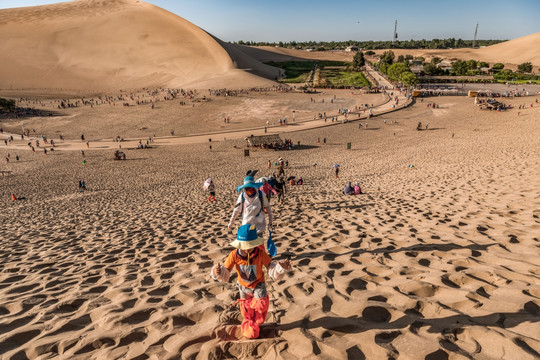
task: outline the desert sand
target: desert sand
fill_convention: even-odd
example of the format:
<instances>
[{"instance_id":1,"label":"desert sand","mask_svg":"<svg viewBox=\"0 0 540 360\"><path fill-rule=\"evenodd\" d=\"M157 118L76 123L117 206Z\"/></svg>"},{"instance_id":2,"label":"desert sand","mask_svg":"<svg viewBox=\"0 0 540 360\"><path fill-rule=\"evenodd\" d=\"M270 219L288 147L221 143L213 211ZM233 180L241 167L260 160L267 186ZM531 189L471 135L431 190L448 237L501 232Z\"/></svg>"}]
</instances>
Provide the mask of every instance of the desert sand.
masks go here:
<instances>
[{"instance_id":1,"label":"desert sand","mask_svg":"<svg viewBox=\"0 0 540 360\"><path fill-rule=\"evenodd\" d=\"M279 358L386 359L390 357L412 359L535 359L540 352L538 329L540 295L538 249L538 176L539 172L538 107L502 112L482 112L466 97L442 97L425 100L403 110L368 120L369 128L360 130L356 122L286 134L307 147L287 152L253 150L250 157L242 157L243 140L216 142L210 152L207 144L160 146L145 150L125 149L128 161L113 161L111 150L86 151L86 166L79 152L61 150L46 155L22 150L20 161L7 164L11 174L0 177L2 216L0 336L2 358L161 358ZM226 228L239 185L247 169L259 169L261 177L275 170L265 168L268 160L275 161L281 155L290 162L287 175L303 176L307 184L289 188L284 206L274 205L278 258L290 257L295 270L279 283L269 281L271 307L262 339L237 341L230 333L235 322L220 323L219 317L233 302L237 294L233 284L216 283L207 276L212 263L223 260L235 235ZM217 184L218 202L206 204L201 182L210 175ZM347 181L359 181L366 195L346 196L340 192ZM414 131L417 121L428 122L430 131ZM27 197L26 201L10 202L10 191ZM340 179L333 178L332 164L341 163ZM88 191L78 193L77 180L86 180ZM506 102L518 105L535 98L514 98ZM316 145L316 137L327 137L328 145ZM433 100L440 108L425 107ZM346 151L346 141L354 145Z\"/></svg>"},{"instance_id":2,"label":"desert sand","mask_svg":"<svg viewBox=\"0 0 540 360\"><path fill-rule=\"evenodd\" d=\"M15 36L37 25L59 24L58 42L51 42L54 29L45 28L37 37L54 49L69 49L75 41L60 30L73 25L73 33L90 37L98 19L104 19L103 29L110 30L113 23L143 18L154 32L163 22L197 38L163 68L132 57L102 58L109 74L91 74L76 52L53 58L47 50L40 54L46 63L41 68L18 48L3 57L20 56L21 68L1 73L0 79L18 82L13 88L2 83L0 95L16 99L19 106L35 108L34 116L1 118L0 156L0 359L9 359L495 359L540 359L540 261L538 257L540 152L538 96L501 99L515 108L502 112L480 110L471 98L452 96L426 98L407 104L402 94L395 112L388 95L346 90L324 90L312 95L285 89L255 75L269 70L257 62L271 56L280 60L296 55L224 44L193 25L146 3L129 1L86 1L0 12L0 31ZM246 171L259 169L257 176L272 175L278 156L287 160L286 176L303 177L304 186L288 186L284 205L272 200L277 260L290 258L294 267L280 282L267 281L271 301L267 321L258 340L248 340L237 336L238 319L231 307L238 296L234 277L228 284L212 281L208 272L214 263L223 262L236 235L226 227ZM244 156L244 136L263 133L268 120L269 130L302 145L291 151L251 150L249 157ZM373 103L375 117L343 123L312 119L322 112L335 117L339 108L354 108ZM136 31L115 39L122 55L131 53L121 46L140 45L160 58L171 53ZM56 151L29 148L28 138L20 139L20 129L30 129L32 143L42 135L57 142ZM217 201L209 204L201 185L208 176L216 183ZM341 192L348 181L359 182L365 194L348 197ZM185 56L201 56L199 69L184 73ZM117 69L131 63L141 72L131 78ZM168 101L172 87L187 85L186 93ZM128 160L113 161L113 151L121 146ZM87 26L80 7L103 16L89 16ZM150 139L150 149L135 149L138 142ZM287 128L274 124L282 117L289 119ZM185 41L168 33L162 41ZM340 164L340 177L335 179L333 164ZM62 101L80 105L58 109ZM85 180L87 189L79 192L78 181ZM26 199L12 202L11 192ZM116 135L125 138L125 142L112 142ZM427 130L415 131L419 121ZM13 133L14 142L3 143Z\"/></svg>"}]
</instances>

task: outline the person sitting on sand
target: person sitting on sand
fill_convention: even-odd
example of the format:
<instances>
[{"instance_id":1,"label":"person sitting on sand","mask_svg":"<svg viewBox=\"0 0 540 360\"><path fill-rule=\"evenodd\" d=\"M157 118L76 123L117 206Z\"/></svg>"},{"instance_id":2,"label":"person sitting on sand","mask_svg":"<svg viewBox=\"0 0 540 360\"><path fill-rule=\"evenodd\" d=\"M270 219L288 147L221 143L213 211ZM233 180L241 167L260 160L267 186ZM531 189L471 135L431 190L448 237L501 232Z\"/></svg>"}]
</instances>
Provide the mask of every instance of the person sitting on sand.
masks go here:
<instances>
[{"instance_id":1,"label":"person sitting on sand","mask_svg":"<svg viewBox=\"0 0 540 360\"><path fill-rule=\"evenodd\" d=\"M354 188L354 195L357 195L362 194L361 187L360 187L358 182L355 182L354 185L353 190Z\"/></svg>"},{"instance_id":2,"label":"person sitting on sand","mask_svg":"<svg viewBox=\"0 0 540 360\"><path fill-rule=\"evenodd\" d=\"M242 214L242 225L249 224L255 225L258 233L262 235L264 233L266 226L265 211L268 216L268 227L272 228L272 214L270 204L262 192L258 189L263 186L263 183L256 183L252 175L249 175L244 178L244 184L237 187L237 191L241 193L238 198L227 228L231 229L238 215Z\"/></svg>"},{"instance_id":3,"label":"person sitting on sand","mask_svg":"<svg viewBox=\"0 0 540 360\"><path fill-rule=\"evenodd\" d=\"M23 197L18 197L13 193L12 192L11 197L12 201L24 200L27 198Z\"/></svg>"},{"instance_id":4,"label":"person sitting on sand","mask_svg":"<svg viewBox=\"0 0 540 360\"><path fill-rule=\"evenodd\" d=\"M230 252L224 264L218 263L212 267L210 274L213 279L228 282L234 267L237 273L237 285L240 297L239 302L243 320L240 328L243 336L253 339L259 337L260 327L266 320L269 304L269 299L263 270L263 266L267 268L268 276L275 281L281 280L286 270L291 268L290 259L274 263L264 249L264 239L258 236L255 226L247 223L238 229L236 240L230 244L236 249Z\"/></svg>"},{"instance_id":5,"label":"person sitting on sand","mask_svg":"<svg viewBox=\"0 0 540 360\"><path fill-rule=\"evenodd\" d=\"M303 177L300 177L297 182L296 184L299 185L303 185L303 181L304 182L302 178Z\"/></svg>"},{"instance_id":6,"label":"person sitting on sand","mask_svg":"<svg viewBox=\"0 0 540 360\"><path fill-rule=\"evenodd\" d=\"M347 195L354 195L354 189L351 185L351 182L348 182L343 191L344 194Z\"/></svg>"}]
</instances>

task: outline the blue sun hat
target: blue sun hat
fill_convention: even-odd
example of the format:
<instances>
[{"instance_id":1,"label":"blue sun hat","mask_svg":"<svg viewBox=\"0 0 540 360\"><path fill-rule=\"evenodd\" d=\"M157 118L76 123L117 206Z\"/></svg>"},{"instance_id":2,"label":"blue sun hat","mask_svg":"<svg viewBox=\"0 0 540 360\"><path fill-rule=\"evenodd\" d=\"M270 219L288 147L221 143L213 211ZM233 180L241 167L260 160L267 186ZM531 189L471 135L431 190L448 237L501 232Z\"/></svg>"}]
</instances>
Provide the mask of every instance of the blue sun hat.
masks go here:
<instances>
[{"instance_id":1,"label":"blue sun hat","mask_svg":"<svg viewBox=\"0 0 540 360\"><path fill-rule=\"evenodd\" d=\"M231 246L242 250L246 250L257 247L265 242L265 240L257 235L257 231L254 225L247 224L240 227L237 232L237 239L231 242Z\"/></svg>"},{"instance_id":2,"label":"blue sun hat","mask_svg":"<svg viewBox=\"0 0 540 360\"><path fill-rule=\"evenodd\" d=\"M237 187L237 191L240 192L245 188L255 188L257 189L264 185L263 183L256 183L253 176L247 176L244 179L244 181L243 185Z\"/></svg>"}]
</instances>

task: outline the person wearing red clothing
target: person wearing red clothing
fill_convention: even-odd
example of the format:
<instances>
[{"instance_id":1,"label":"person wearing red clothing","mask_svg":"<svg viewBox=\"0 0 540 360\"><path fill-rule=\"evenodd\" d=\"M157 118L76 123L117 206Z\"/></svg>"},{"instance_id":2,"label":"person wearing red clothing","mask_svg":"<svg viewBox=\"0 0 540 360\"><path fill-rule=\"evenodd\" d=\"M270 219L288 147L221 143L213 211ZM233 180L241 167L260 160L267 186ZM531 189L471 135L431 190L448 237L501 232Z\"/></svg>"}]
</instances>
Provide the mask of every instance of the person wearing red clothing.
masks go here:
<instances>
[{"instance_id":1,"label":"person wearing red clothing","mask_svg":"<svg viewBox=\"0 0 540 360\"><path fill-rule=\"evenodd\" d=\"M270 193L272 192L276 195L278 194L276 190L270 185L266 179L263 179L263 185L260 189L265 195L268 200L270 200Z\"/></svg>"},{"instance_id":2,"label":"person wearing red clothing","mask_svg":"<svg viewBox=\"0 0 540 360\"><path fill-rule=\"evenodd\" d=\"M238 301L243 318L241 329L243 336L250 338L255 338L259 337L260 326L266 319L269 303L263 267L267 268L268 275L274 280L281 280L286 270L291 268L290 260L274 262L266 252L263 244L265 240L258 236L255 226L246 223L238 229L236 240L230 244L236 248L229 254L224 264L218 263L211 268L210 274L213 279L228 282L233 269L237 272L237 285L240 297Z\"/></svg>"}]
</instances>

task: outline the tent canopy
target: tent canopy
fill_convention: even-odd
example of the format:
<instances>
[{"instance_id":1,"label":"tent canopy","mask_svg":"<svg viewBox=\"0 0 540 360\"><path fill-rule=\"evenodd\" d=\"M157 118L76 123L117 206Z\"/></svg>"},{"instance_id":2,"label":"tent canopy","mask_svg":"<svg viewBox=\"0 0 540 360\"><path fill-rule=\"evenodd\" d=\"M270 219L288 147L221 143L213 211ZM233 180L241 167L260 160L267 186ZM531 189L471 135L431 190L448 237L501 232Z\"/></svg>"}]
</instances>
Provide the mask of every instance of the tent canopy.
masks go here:
<instances>
[{"instance_id":1,"label":"tent canopy","mask_svg":"<svg viewBox=\"0 0 540 360\"><path fill-rule=\"evenodd\" d=\"M280 138L278 134L271 134L273 135L251 136L247 138L247 139L249 146L253 147L257 147L267 145L282 145L284 141Z\"/></svg>"}]
</instances>

